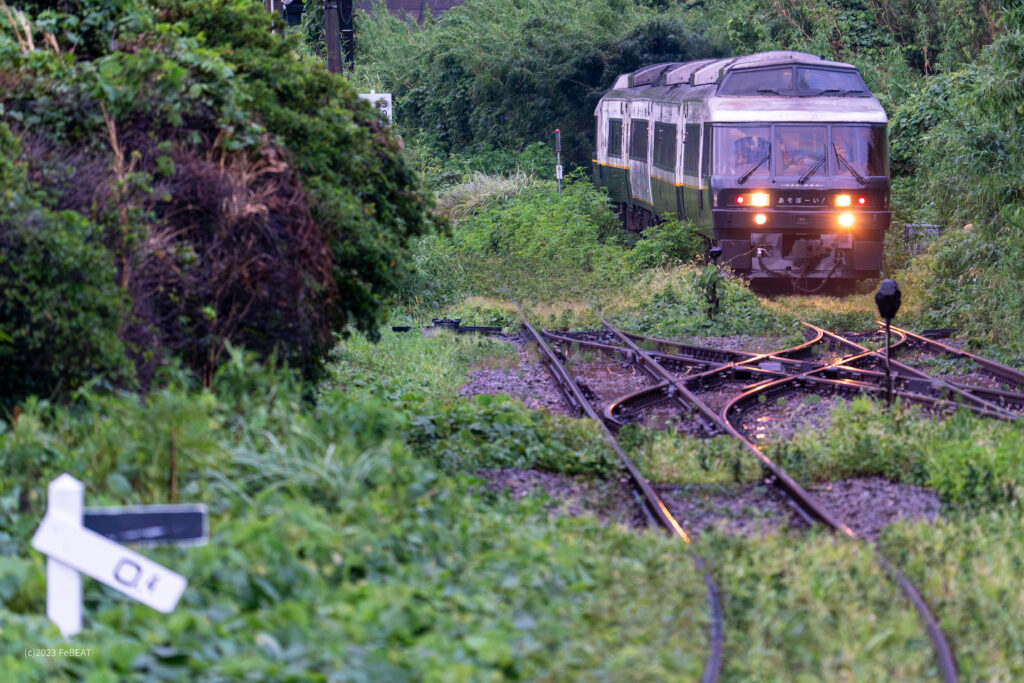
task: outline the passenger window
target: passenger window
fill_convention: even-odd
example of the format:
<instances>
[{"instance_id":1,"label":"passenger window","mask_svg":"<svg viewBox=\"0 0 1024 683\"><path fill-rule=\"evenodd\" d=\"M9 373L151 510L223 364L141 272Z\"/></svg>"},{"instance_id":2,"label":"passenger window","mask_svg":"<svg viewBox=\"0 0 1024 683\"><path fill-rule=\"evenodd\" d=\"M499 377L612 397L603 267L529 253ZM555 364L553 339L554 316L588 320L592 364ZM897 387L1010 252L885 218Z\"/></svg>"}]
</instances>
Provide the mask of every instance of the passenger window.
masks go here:
<instances>
[{"instance_id":1,"label":"passenger window","mask_svg":"<svg viewBox=\"0 0 1024 683\"><path fill-rule=\"evenodd\" d=\"M801 94L848 95L866 95L867 91L864 83L857 71L847 70L842 71L823 69L803 68L799 69L798 90Z\"/></svg>"},{"instance_id":2,"label":"passenger window","mask_svg":"<svg viewBox=\"0 0 1024 683\"><path fill-rule=\"evenodd\" d=\"M761 69L749 70L737 70L730 73L720 87L720 94L761 94L772 95L789 94L793 89L793 81L794 71L792 67L782 68Z\"/></svg>"},{"instance_id":3,"label":"passenger window","mask_svg":"<svg viewBox=\"0 0 1024 683\"><path fill-rule=\"evenodd\" d=\"M622 119L609 119L608 124L608 156L622 157Z\"/></svg>"},{"instance_id":4,"label":"passenger window","mask_svg":"<svg viewBox=\"0 0 1024 683\"><path fill-rule=\"evenodd\" d=\"M832 126L832 151L835 163L835 174L839 176L854 176L854 171L862 176L879 176L888 175L887 145L885 128L881 126Z\"/></svg>"},{"instance_id":5,"label":"passenger window","mask_svg":"<svg viewBox=\"0 0 1024 683\"><path fill-rule=\"evenodd\" d=\"M675 171L676 147L676 126L673 124L655 123L654 161L654 165L664 170Z\"/></svg>"},{"instance_id":6,"label":"passenger window","mask_svg":"<svg viewBox=\"0 0 1024 683\"><path fill-rule=\"evenodd\" d=\"M646 162L648 150L648 121L644 120L632 120L631 125L630 146L629 155L631 159Z\"/></svg>"},{"instance_id":7,"label":"passenger window","mask_svg":"<svg viewBox=\"0 0 1024 683\"><path fill-rule=\"evenodd\" d=\"M684 146L684 173L693 176L698 175L700 133L700 128L699 124L686 124L685 129L686 136Z\"/></svg>"}]
</instances>

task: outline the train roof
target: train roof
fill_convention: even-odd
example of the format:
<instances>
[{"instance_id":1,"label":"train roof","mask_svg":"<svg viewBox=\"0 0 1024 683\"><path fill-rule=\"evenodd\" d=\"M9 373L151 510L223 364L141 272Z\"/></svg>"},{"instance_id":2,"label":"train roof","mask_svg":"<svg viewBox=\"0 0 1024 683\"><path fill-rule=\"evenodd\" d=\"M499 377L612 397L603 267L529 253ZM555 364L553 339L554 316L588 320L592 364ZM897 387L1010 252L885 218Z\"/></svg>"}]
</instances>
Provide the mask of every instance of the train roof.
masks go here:
<instances>
[{"instance_id":1,"label":"train roof","mask_svg":"<svg viewBox=\"0 0 1024 683\"><path fill-rule=\"evenodd\" d=\"M738 57L704 59L687 62L671 62L647 66L630 73L620 75L604 98L622 100L640 99L664 102L705 101L710 121L737 122L792 120L793 112L800 111L800 121L840 121L885 123L888 119L877 98L870 94L854 97L839 97L828 95L797 96L775 95L718 95L718 87L729 72L777 66L802 65L826 69L856 71L856 67L851 64L826 60L816 55L794 51L771 51Z\"/></svg>"}]
</instances>

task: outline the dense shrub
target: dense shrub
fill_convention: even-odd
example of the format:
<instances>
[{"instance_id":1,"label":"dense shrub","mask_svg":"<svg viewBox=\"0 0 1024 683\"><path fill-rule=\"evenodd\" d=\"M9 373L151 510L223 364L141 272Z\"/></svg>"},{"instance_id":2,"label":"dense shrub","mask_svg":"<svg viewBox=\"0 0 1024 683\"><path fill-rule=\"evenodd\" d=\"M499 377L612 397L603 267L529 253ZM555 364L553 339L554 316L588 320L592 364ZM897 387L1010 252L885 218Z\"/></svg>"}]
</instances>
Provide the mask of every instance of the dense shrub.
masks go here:
<instances>
[{"instance_id":1,"label":"dense shrub","mask_svg":"<svg viewBox=\"0 0 1024 683\"><path fill-rule=\"evenodd\" d=\"M666 280L657 284L630 312L612 316L614 323L650 336L764 334L779 330L784 322L740 280L722 277L717 283L717 293L720 303L719 313L710 319L707 314L708 302L701 285L702 270L690 267L678 269Z\"/></svg>"},{"instance_id":2,"label":"dense shrub","mask_svg":"<svg viewBox=\"0 0 1024 683\"><path fill-rule=\"evenodd\" d=\"M0 123L0 306L0 330L5 336L0 342L0 408L7 408L18 398L31 393L44 396L75 389L96 374L104 374L114 383L130 375L124 347L116 334L127 304L115 282L116 269L111 255L103 246L99 229L81 216L69 211L50 211L33 198L24 166L16 162L20 147L5 124Z\"/></svg>"},{"instance_id":3,"label":"dense shrub","mask_svg":"<svg viewBox=\"0 0 1024 683\"><path fill-rule=\"evenodd\" d=\"M7 95L0 115L22 139L31 194L38 194L47 208L93 226L92 239L111 253L95 263L114 263L110 278L129 296L129 315L93 319L98 339L120 332L145 383L167 355L177 356L209 382L228 342L281 358L313 374L334 343L334 333L353 327L373 333L390 297L399 290L408 267L408 241L430 231L429 207L412 167L404 160L399 145L345 81L322 72L317 62L296 59L295 43L270 33L271 20L259 4L243 0L129 0L115 4L86 1L75 5L23 2L29 17L0 21L0 78Z\"/></svg>"},{"instance_id":4,"label":"dense shrub","mask_svg":"<svg viewBox=\"0 0 1024 683\"><path fill-rule=\"evenodd\" d=\"M666 215L662 222L645 230L642 234L642 238L634 245L629 257L637 268L648 268L671 264L686 263L702 255L705 243L705 238L695 225L689 221L676 219L673 215Z\"/></svg>"},{"instance_id":5,"label":"dense shrub","mask_svg":"<svg viewBox=\"0 0 1024 683\"><path fill-rule=\"evenodd\" d=\"M561 0L470 0L424 26L409 25L381 13L373 20L361 17L365 37L360 43L355 79L396 95L396 118L404 125L434 136L444 149L462 152L474 145L489 147L515 147L525 142L551 141L556 127L561 130L566 162L581 165L589 163L593 131L593 111L598 99L618 75L654 62L679 61L724 54L721 44L675 17L656 15L650 8L625 0L604 0L582 4Z\"/></svg>"},{"instance_id":6,"label":"dense shrub","mask_svg":"<svg viewBox=\"0 0 1024 683\"><path fill-rule=\"evenodd\" d=\"M566 179L561 196L556 191L554 183L538 181L505 202L493 202L458 223L452 237L455 252L465 265L469 287L474 293L491 294L506 292L529 298L588 296L597 288L604 289L624 284L633 272L626 257L627 251L618 241L621 230L619 221L609 207L607 197L580 175Z\"/></svg>"}]
</instances>

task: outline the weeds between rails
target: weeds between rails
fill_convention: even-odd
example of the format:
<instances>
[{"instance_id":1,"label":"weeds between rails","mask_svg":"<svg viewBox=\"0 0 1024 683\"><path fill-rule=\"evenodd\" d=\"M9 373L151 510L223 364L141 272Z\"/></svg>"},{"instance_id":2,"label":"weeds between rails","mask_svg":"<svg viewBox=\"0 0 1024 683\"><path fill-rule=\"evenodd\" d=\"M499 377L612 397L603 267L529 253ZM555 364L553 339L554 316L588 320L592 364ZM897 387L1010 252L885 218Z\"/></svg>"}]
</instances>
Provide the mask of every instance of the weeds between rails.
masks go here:
<instances>
[{"instance_id":1,"label":"weeds between rails","mask_svg":"<svg viewBox=\"0 0 1024 683\"><path fill-rule=\"evenodd\" d=\"M721 350L625 333L604 321L607 332L575 334L538 333L527 323L526 328L544 352L545 362L570 405L602 423L606 435L624 462L631 464L616 443L612 432L653 406L670 402L682 417L698 422L698 429L708 435L727 433L735 437L759 460L773 482L782 488L805 517L824 524L835 533L870 544L880 565L910 600L930 638L939 670L946 681L957 681L956 660L935 618L917 589L874 545L854 532L771 460L748 437L743 416L759 403L793 393L839 394L845 396L863 393L886 394L890 380L884 372L883 355L847 338L808 324L805 343L773 353L761 354ZM893 395L933 411L947 411L963 406L982 416L1011 421L1024 403L1024 394L945 380L898 361L891 363ZM544 339L561 346L575 345L615 357L644 371L655 383L612 401L605 407L603 416L597 415L585 394L595 395L583 382L572 377ZM1024 373L899 329L893 349L898 353L915 344L932 351L969 359L994 376L1017 387L1024 386ZM725 381L751 382L716 413L697 394ZM646 481L631 467L627 466L639 490L650 489ZM823 360L813 355L822 345L831 353ZM678 521L659 519L666 528L678 527ZM661 501L647 497L647 505L657 510Z\"/></svg>"}]
</instances>

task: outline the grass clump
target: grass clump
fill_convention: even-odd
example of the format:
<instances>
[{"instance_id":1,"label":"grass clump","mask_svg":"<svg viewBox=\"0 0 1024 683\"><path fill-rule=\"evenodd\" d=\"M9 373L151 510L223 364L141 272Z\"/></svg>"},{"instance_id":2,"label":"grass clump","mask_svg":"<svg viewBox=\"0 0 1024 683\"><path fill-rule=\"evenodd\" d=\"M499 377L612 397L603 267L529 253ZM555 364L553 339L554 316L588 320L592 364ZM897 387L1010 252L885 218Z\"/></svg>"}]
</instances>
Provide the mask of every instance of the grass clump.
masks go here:
<instances>
[{"instance_id":1,"label":"grass clump","mask_svg":"<svg viewBox=\"0 0 1024 683\"><path fill-rule=\"evenodd\" d=\"M612 322L623 327L653 336L764 334L776 332L784 322L743 284L731 279L723 279L718 288L720 311L714 318L707 318L706 311L708 304L698 285L701 271L691 266L666 271L663 278L653 277L635 309L611 315Z\"/></svg>"},{"instance_id":2,"label":"grass clump","mask_svg":"<svg viewBox=\"0 0 1024 683\"><path fill-rule=\"evenodd\" d=\"M701 552L708 558L723 593L726 647L723 678L733 680L919 680L933 675L934 655L913 609L885 573L867 545L836 540L830 533L817 531L800 540L783 534L759 538L729 537L707 532L700 537Z\"/></svg>"},{"instance_id":3,"label":"grass clump","mask_svg":"<svg viewBox=\"0 0 1024 683\"><path fill-rule=\"evenodd\" d=\"M639 469L649 480L660 483L699 484L724 483L754 481L761 475L761 466L733 437L722 437L703 439L681 434L670 428L666 430L654 430L628 426L619 433L620 443L627 449Z\"/></svg>"},{"instance_id":4,"label":"grass clump","mask_svg":"<svg viewBox=\"0 0 1024 683\"><path fill-rule=\"evenodd\" d=\"M694 224L688 221L676 219L672 213L662 217L662 222L646 229L630 251L629 258L635 268L640 269L688 263L704 256L705 237Z\"/></svg>"},{"instance_id":5,"label":"grass clump","mask_svg":"<svg viewBox=\"0 0 1024 683\"><path fill-rule=\"evenodd\" d=\"M875 475L906 483L932 487L945 503L979 509L1009 504L1018 505L1024 493L1024 454L1019 447L1024 429L1019 422L1005 423L976 417L967 410L960 410L948 418L924 418L916 407L897 404L891 411L882 403L861 397L835 409L829 428L804 431L781 443L771 443L768 455L796 478L806 481L826 480Z\"/></svg>"},{"instance_id":6,"label":"grass clump","mask_svg":"<svg viewBox=\"0 0 1024 683\"><path fill-rule=\"evenodd\" d=\"M362 335L354 335L338 347L332 367L332 379L344 389L358 396L381 398L399 405L412 405L419 401L450 399L466 381L466 368L482 359L515 356L513 344L486 336L439 331L430 337L425 337L415 327L411 332L397 333L389 330L381 332L379 341L375 343Z\"/></svg>"},{"instance_id":7,"label":"grass clump","mask_svg":"<svg viewBox=\"0 0 1024 683\"><path fill-rule=\"evenodd\" d=\"M1016 680L1024 676L1024 658L1021 654L1024 617L1024 596L1019 589L1024 553L1024 522L1018 509L989 511L975 515L953 514L930 525L895 524L887 529L880 542L883 552L900 566L912 582L921 589L924 597L937 616L944 632L955 645L958 671L963 678L975 680Z\"/></svg>"},{"instance_id":8,"label":"grass clump","mask_svg":"<svg viewBox=\"0 0 1024 683\"><path fill-rule=\"evenodd\" d=\"M501 176L487 175L480 172L473 172L469 178L458 184L449 187L439 194L434 211L455 223L472 214L490 202L499 202L510 199L529 187L532 177L521 171L509 176Z\"/></svg>"},{"instance_id":9,"label":"grass clump","mask_svg":"<svg viewBox=\"0 0 1024 683\"><path fill-rule=\"evenodd\" d=\"M607 198L581 177L567 179L561 195L557 194L554 183L539 181L507 202L491 204L459 223L453 235L453 244L466 269L469 293L491 295L507 292L521 300L585 299L595 292L607 291L628 282L630 270L625 264L625 249L617 243L618 224L608 207Z\"/></svg>"}]
</instances>

